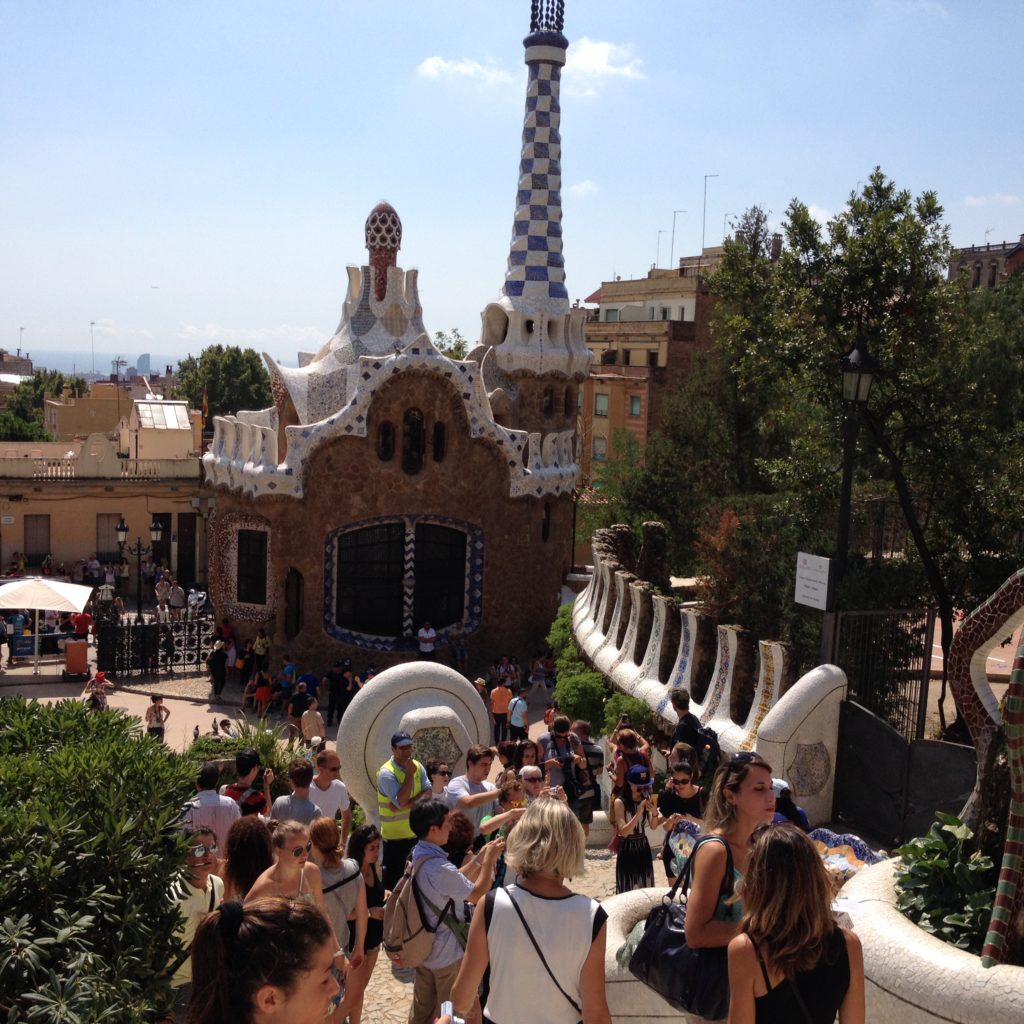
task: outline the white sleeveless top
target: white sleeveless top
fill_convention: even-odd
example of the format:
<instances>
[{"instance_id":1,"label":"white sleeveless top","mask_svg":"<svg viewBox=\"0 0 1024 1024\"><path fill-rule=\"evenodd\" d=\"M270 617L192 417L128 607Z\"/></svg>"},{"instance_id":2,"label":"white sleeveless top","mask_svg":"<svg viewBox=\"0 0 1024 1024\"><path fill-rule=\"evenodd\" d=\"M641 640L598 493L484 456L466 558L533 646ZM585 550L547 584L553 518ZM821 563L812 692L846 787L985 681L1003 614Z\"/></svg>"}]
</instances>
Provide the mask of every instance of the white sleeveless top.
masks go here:
<instances>
[{"instance_id":1,"label":"white sleeveless top","mask_svg":"<svg viewBox=\"0 0 1024 1024\"><path fill-rule=\"evenodd\" d=\"M514 900L529 925L549 967L564 991L580 1006L580 973L594 940L608 916L597 901L577 893L566 897L539 897L516 885L489 893L485 906L490 969L490 988L484 1011L485 1017L496 1024L513 1024L528 1017L531 1024L577 1024L581 1017L551 979L510 900Z\"/></svg>"}]
</instances>

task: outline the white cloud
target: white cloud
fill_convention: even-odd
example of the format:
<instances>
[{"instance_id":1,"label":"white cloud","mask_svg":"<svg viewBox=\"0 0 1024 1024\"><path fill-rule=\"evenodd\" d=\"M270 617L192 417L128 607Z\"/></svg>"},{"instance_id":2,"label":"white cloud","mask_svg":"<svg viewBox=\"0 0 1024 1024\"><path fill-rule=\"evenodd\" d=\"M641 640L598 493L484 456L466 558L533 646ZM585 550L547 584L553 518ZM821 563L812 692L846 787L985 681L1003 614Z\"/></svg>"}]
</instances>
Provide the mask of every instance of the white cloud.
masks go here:
<instances>
[{"instance_id":1,"label":"white cloud","mask_svg":"<svg viewBox=\"0 0 1024 1024\"><path fill-rule=\"evenodd\" d=\"M590 179L586 179L568 186L568 191L575 196L580 197L585 197L593 194L599 191L600 187L595 182Z\"/></svg>"},{"instance_id":2,"label":"white cloud","mask_svg":"<svg viewBox=\"0 0 1024 1024\"><path fill-rule=\"evenodd\" d=\"M967 195L964 200L964 205L976 208L995 206L1018 206L1024 201L1020 195L996 192L983 196L979 196L971 194Z\"/></svg>"},{"instance_id":3,"label":"white cloud","mask_svg":"<svg viewBox=\"0 0 1024 1024\"><path fill-rule=\"evenodd\" d=\"M601 85L610 79L642 80L648 78L642 69L642 60L634 54L632 46L615 44L583 37L570 46L563 76L566 92L574 96L593 97L598 96Z\"/></svg>"},{"instance_id":4,"label":"white cloud","mask_svg":"<svg viewBox=\"0 0 1024 1024\"><path fill-rule=\"evenodd\" d=\"M823 228L827 226L833 215L831 211L816 204L812 203L808 207L808 211L813 219L819 223Z\"/></svg>"},{"instance_id":5,"label":"white cloud","mask_svg":"<svg viewBox=\"0 0 1024 1024\"><path fill-rule=\"evenodd\" d=\"M422 78L460 80L470 79L479 81L488 86L512 84L513 79L512 75L492 61L484 63L470 58L449 59L438 56L431 56L422 61L417 67L417 74Z\"/></svg>"}]
</instances>

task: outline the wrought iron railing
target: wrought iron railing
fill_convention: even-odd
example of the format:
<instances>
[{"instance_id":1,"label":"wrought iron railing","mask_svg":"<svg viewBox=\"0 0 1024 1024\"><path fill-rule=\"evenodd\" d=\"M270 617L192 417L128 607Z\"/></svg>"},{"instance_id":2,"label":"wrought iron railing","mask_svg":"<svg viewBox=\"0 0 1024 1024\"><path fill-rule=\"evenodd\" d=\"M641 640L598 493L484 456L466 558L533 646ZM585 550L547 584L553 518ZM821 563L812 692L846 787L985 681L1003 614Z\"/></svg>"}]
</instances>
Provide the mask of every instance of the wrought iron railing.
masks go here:
<instances>
[{"instance_id":1,"label":"wrought iron railing","mask_svg":"<svg viewBox=\"0 0 1024 1024\"><path fill-rule=\"evenodd\" d=\"M848 696L889 723L908 739L924 738L936 614L934 609L880 610L841 612L839 617L834 660L846 673L848 678Z\"/></svg>"},{"instance_id":2,"label":"wrought iron railing","mask_svg":"<svg viewBox=\"0 0 1024 1024\"><path fill-rule=\"evenodd\" d=\"M128 623L124 624L102 623L97 626L97 668L116 678L147 676L151 677L198 674L205 672L206 660L212 649L215 623L212 617L190 621Z\"/></svg>"}]
</instances>

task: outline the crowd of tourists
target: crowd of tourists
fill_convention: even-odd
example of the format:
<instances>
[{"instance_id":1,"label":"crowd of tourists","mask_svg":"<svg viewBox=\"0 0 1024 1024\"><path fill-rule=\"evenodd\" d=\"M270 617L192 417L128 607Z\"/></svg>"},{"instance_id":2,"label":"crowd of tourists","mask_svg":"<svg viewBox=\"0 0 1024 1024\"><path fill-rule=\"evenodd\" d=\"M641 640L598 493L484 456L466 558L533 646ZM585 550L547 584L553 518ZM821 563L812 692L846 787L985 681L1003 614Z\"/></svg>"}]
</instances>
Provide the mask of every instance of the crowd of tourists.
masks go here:
<instances>
[{"instance_id":1,"label":"crowd of tourists","mask_svg":"<svg viewBox=\"0 0 1024 1024\"><path fill-rule=\"evenodd\" d=\"M570 888L584 870L586 831L607 782L612 794L608 809L615 836L617 892L656 885L649 834L664 835L661 859L668 884L684 873L688 885L685 941L694 949L719 950L731 993L730 1022L864 1021L863 963L857 937L834 924L831 880L787 788L758 754L745 751L724 759L688 719L685 692L677 697L680 725L666 754L669 769L662 792L655 794L650 748L626 720L610 736L608 766L587 722L572 722L549 707L547 728L536 740L504 734L494 747L474 745L459 776L446 761L417 759L413 737L401 731L391 736L391 755L376 774L379 825L352 826L352 809L337 753L324 743L288 766L289 794L271 801L272 775L252 749L237 755L235 781L220 787L217 766L204 764L183 818L189 841L181 939L192 955L172 966L177 998L172 1019L204 1024L251 1021L358 1023L382 947L403 979L412 982L409 1024L449 1019L498 1024L523 1019L523 979L530 979L529 1017L536 1022L606 1024L611 1020L605 995L606 912L597 901ZM697 836L681 864L667 839L679 830ZM504 681L501 676L484 694L488 702ZM301 676L289 672L297 695Z\"/></svg>"}]
</instances>

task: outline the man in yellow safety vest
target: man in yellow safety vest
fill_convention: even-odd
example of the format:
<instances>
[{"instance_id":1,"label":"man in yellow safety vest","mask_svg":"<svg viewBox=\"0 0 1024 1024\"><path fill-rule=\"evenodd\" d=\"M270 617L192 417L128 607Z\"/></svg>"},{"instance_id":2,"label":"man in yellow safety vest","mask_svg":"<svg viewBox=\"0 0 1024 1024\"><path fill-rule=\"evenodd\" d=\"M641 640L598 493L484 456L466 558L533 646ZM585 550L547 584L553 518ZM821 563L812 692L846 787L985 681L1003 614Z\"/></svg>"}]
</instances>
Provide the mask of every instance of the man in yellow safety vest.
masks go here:
<instances>
[{"instance_id":1,"label":"man in yellow safety vest","mask_svg":"<svg viewBox=\"0 0 1024 1024\"><path fill-rule=\"evenodd\" d=\"M407 732L396 732L391 739L392 756L379 770L377 778L378 805L383 843L382 872L385 889L393 890L401 877L406 859L416 844L417 840L410 826L410 809L418 799L433 796L429 778L423 765L413 758L413 741Z\"/></svg>"}]
</instances>

